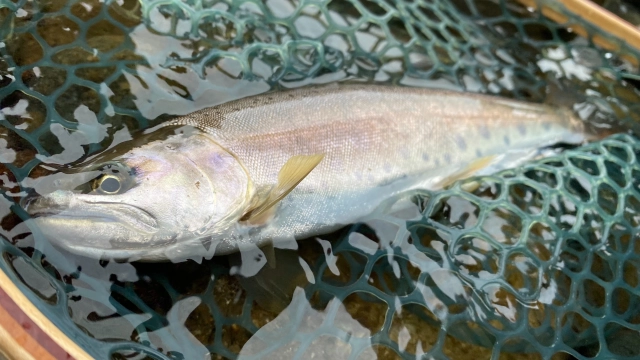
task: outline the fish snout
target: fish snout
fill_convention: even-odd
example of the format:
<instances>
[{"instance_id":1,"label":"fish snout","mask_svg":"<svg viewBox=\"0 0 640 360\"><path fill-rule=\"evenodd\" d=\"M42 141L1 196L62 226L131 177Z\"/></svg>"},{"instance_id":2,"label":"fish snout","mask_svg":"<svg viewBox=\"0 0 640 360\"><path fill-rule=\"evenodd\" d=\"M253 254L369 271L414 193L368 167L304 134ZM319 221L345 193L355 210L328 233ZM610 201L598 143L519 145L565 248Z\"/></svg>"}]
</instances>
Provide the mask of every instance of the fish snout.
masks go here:
<instances>
[{"instance_id":1,"label":"fish snout","mask_svg":"<svg viewBox=\"0 0 640 360\"><path fill-rule=\"evenodd\" d=\"M29 194L20 201L20 206L31 216L38 216L55 214L63 211L69 207L70 199L66 194L62 194L58 192L54 192L54 193L44 196L34 193Z\"/></svg>"}]
</instances>

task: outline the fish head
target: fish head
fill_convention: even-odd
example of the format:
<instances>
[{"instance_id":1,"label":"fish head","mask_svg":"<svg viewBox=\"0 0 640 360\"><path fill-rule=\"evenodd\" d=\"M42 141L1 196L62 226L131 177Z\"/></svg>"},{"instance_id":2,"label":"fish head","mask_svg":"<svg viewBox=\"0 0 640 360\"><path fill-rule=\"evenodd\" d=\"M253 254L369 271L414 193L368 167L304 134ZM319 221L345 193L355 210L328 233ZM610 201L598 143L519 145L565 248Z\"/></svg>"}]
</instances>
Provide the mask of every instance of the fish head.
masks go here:
<instances>
[{"instance_id":1,"label":"fish head","mask_svg":"<svg viewBox=\"0 0 640 360\"><path fill-rule=\"evenodd\" d=\"M194 131L188 133L182 132L138 146L131 146L119 155L99 157L56 178L57 187L44 180L34 186L37 195L25 199L23 206L46 237L69 251L94 258L118 258L145 257L144 253L215 232L221 232L239 219L247 206L250 183L247 173L236 157L213 141L205 134Z\"/></svg>"}]
</instances>

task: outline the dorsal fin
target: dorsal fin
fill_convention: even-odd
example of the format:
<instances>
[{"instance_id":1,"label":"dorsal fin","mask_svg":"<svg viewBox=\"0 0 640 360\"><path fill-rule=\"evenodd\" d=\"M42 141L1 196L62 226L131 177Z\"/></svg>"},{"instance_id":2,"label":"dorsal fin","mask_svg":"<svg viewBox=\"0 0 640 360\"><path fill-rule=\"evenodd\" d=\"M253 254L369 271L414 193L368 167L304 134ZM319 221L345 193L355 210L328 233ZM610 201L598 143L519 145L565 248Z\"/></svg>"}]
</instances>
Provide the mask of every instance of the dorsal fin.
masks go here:
<instances>
[{"instance_id":1,"label":"dorsal fin","mask_svg":"<svg viewBox=\"0 0 640 360\"><path fill-rule=\"evenodd\" d=\"M255 207L249 210L241 219L243 221L250 221L253 219L257 219L280 201L296 187L324 158L324 154L317 154L313 155L299 155L291 157L283 166L279 172L277 184L269 191L264 201L260 203Z\"/></svg>"}]
</instances>

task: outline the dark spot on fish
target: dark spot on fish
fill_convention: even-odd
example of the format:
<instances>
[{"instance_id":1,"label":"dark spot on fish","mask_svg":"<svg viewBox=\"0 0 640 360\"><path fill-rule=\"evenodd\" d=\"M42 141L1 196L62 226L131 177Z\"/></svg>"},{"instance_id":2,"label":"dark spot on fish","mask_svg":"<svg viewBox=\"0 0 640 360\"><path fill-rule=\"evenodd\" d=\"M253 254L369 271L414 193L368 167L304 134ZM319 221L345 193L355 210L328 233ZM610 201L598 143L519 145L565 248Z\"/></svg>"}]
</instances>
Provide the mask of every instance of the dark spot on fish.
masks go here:
<instances>
[{"instance_id":1,"label":"dark spot on fish","mask_svg":"<svg viewBox=\"0 0 640 360\"><path fill-rule=\"evenodd\" d=\"M76 302L80 301L82 298L82 296L76 295L70 297L70 300Z\"/></svg>"},{"instance_id":2,"label":"dark spot on fish","mask_svg":"<svg viewBox=\"0 0 640 360\"><path fill-rule=\"evenodd\" d=\"M527 131L527 130L524 124L518 124L517 127L518 130L521 135L525 135Z\"/></svg>"},{"instance_id":3,"label":"dark spot on fish","mask_svg":"<svg viewBox=\"0 0 640 360\"><path fill-rule=\"evenodd\" d=\"M407 243L411 245L412 243L413 245L413 240L411 236L410 235L407 239Z\"/></svg>"},{"instance_id":4,"label":"dark spot on fish","mask_svg":"<svg viewBox=\"0 0 640 360\"><path fill-rule=\"evenodd\" d=\"M273 101L274 98L271 96L270 95L267 99L270 101Z\"/></svg>"},{"instance_id":5,"label":"dark spot on fish","mask_svg":"<svg viewBox=\"0 0 640 360\"><path fill-rule=\"evenodd\" d=\"M490 138L490 133L488 127L484 125L480 125L478 130L480 134L483 138L488 139Z\"/></svg>"},{"instance_id":6,"label":"dark spot on fish","mask_svg":"<svg viewBox=\"0 0 640 360\"><path fill-rule=\"evenodd\" d=\"M258 254L254 259L256 262L260 262L262 258L262 254Z\"/></svg>"},{"instance_id":7,"label":"dark spot on fish","mask_svg":"<svg viewBox=\"0 0 640 360\"><path fill-rule=\"evenodd\" d=\"M293 94L289 94L288 96L289 98L293 98L296 96Z\"/></svg>"},{"instance_id":8,"label":"dark spot on fish","mask_svg":"<svg viewBox=\"0 0 640 360\"><path fill-rule=\"evenodd\" d=\"M326 250L327 255L331 255L332 253L332 249L331 248L327 248L327 252Z\"/></svg>"},{"instance_id":9,"label":"dark spot on fish","mask_svg":"<svg viewBox=\"0 0 640 360\"><path fill-rule=\"evenodd\" d=\"M506 134L504 137L504 142L506 145L510 145L510 140L508 136Z\"/></svg>"},{"instance_id":10,"label":"dark spot on fish","mask_svg":"<svg viewBox=\"0 0 640 360\"><path fill-rule=\"evenodd\" d=\"M455 138L456 146L457 144L458 148L464 151L467 147L467 145L465 141L460 135L456 135Z\"/></svg>"},{"instance_id":11,"label":"dark spot on fish","mask_svg":"<svg viewBox=\"0 0 640 360\"><path fill-rule=\"evenodd\" d=\"M477 149L476 152L476 154L478 157L482 157L482 151L479 149Z\"/></svg>"},{"instance_id":12,"label":"dark spot on fish","mask_svg":"<svg viewBox=\"0 0 640 360\"><path fill-rule=\"evenodd\" d=\"M198 181L196 181L195 185L197 188L198 190L200 187L200 182Z\"/></svg>"}]
</instances>

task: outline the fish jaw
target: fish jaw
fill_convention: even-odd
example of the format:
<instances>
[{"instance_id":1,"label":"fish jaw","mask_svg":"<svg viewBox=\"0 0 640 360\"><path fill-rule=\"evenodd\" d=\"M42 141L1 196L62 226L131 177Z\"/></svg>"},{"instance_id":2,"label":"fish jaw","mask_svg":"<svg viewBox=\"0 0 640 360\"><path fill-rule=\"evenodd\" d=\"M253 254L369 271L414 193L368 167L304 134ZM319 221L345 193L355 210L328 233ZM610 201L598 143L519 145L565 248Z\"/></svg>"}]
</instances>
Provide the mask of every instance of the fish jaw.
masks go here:
<instances>
[{"instance_id":1,"label":"fish jaw","mask_svg":"<svg viewBox=\"0 0 640 360\"><path fill-rule=\"evenodd\" d=\"M57 191L45 197L38 198L24 207L30 215L36 217L54 219L65 219L69 221L92 221L96 223L119 223L133 231L149 235L159 232L158 223L155 217L145 210L133 205L124 203L100 201L91 201L89 196L77 195L70 191Z\"/></svg>"},{"instance_id":2,"label":"fish jaw","mask_svg":"<svg viewBox=\"0 0 640 360\"><path fill-rule=\"evenodd\" d=\"M93 218L67 218L56 216L48 216L30 219L33 224L40 229L46 229L43 235L57 246L75 254L91 258L109 260L131 259L131 251L135 252L149 243L149 237L123 226L119 223ZM90 227L94 230L80 241L58 241L64 239L78 239L77 232L72 228L86 228ZM163 245L170 244L167 240Z\"/></svg>"},{"instance_id":3,"label":"fish jaw","mask_svg":"<svg viewBox=\"0 0 640 360\"><path fill-rule=\"evenodd\" d=\"M142 209L132 205L120 203L96 202L88 200L86 196L78 195L71 192L58 190L46 196L37 198L23 206L32 218L31 220L38 228L43 230L45 236L70 252L102 258L111 251L118 250L139 248L150 243L167 245L171 240L167 238L162 242L162 235L157 221L154 216ZM79 240L78 229L84 229L88 232Z\"/></svg>"}]
</instances>

